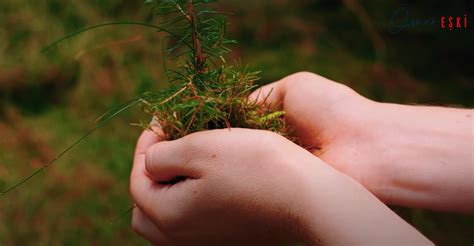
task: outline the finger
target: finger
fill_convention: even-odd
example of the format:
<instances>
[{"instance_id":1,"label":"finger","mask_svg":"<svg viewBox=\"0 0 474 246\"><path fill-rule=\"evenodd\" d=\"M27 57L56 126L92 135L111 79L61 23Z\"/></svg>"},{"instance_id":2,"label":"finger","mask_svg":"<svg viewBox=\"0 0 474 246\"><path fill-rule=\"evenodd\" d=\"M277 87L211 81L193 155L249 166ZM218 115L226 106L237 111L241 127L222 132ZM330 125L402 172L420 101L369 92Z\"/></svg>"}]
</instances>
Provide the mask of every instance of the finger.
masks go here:
<instances>
[{"instance_id":1,"label":"finger","mask_svg":"<svg viewBox=\"0 0 474 246\"><path fill-rule=\"evenodd\" d=\"M165 185L155 181L145 168L145 154L140 154L135 160L131 176L130 191L134 201L144 214L159 227L160 224L176 223L182 219L180 216L182 209L192 203L192 199L196 194L198 179L188 179L173 185ZM178 168L174 169L173 172L168 171L169 164L166 164L162 167L154 169L159 173L163 172L173 176L183 176L190 174ZM181 162L172 162L176 164ZM158 163L162 163L159 159ZM157 144L167 143L163 142Z\"/></svg>"},{"instance_id":2,"label":"finger","mask_svg":"<svg viewBox=\"0 0 474 246\"><path fill-rule=\"evenodd\" d=\"M164 233L162 233L156 225L148 218L146 214L141 211L138 207L135 207L133 211L132 218L132 227L134 231L143 237L150 242L156 245L165 245L168 240Z\"/></svg>"},{"instance_id":3,"label":"finger","mask_svg":"<svg viewBox=\"0 0 474 246\"><path fill-rule=\"evenodd\" d=\"M131 175L130 180L130 192L135 202L137 202L138 198L137 194L145 194L145 196L149 196L150 192L148 191L154 186L154 182L148 178L145 168L145 154L147 149L154 144L161 141L161 137L154 132L161 133L163 132L158 128L151 130L145 130L139 138L136 146L135 153ZM149 199L143 196L139 196L143 199Z\"/></svg>"},{"instance_id":4,"label":"finger","mask_svg":"<svg viewBox=\"0 0 474 246\"><path fill-rule=\"evenodd\" d=\"M196 179L200 177L200 168L196 165L192 165L191 159L196 157L198 155L195 151L193 147L188 144L187 138L177 140L173 141L161 142L152 146L147 150L145 160L145 168L148 176L153 180L159 183L164 183L172 181L178 178L189 178Z\"/></svg>"},{"instance_id":5,"label":"finger","mask_svg":"<svg viewBox=\"0 0 474 246\"><path fill-rule=\"evenodd\" d=\"M264 86L256 90L249 96L249 100L258 104L263 104L268 106L272 106L279 107L282 105L285 93L284 83L284 79Z\"/></svg>"},{"instance_id":6,"label":"finger","mask_svg":"<svg viewBox=\"0 0 474 246\"><path fill-rule=\"evenodd\" d=\"M135 155L144 154L148 148L154 144L163 140L164 138L164 134L161 128L156 125L152 124L151 124L149 129L145 130L141 135L138 140L137 145L136 143Z\"/></svg>"},{"instance_id":7,"label":"finger","mask_svg":"<svg viewBox=\"0 0 474 246\"><path fill-rule=\"evenodd\" d=\"M196 189L197 182L201 176L196 167L191 165L191 161L193 149L188 147L187 141L181 140L159 142L153 145L143 154L137 155L134 161L131 178L130 191L134 200L139 207L155 222L165 220L162 218L169 218L179 210L180 206L185 206L193 196ZM173 182L177 178L185 178L177 182Z\"/></svg>"}]
</instances>

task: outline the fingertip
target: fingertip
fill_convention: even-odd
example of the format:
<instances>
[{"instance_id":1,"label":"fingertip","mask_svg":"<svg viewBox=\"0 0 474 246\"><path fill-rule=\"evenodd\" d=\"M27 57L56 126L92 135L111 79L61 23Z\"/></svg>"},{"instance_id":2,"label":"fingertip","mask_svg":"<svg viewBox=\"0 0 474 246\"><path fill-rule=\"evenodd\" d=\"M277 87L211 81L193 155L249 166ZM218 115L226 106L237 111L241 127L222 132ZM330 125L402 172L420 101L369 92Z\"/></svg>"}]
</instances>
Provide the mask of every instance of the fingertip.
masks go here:
<instances>
[{"instance_id":1,"label":"fingertip","mask_svg":"<svg viewBox=\"0 0 474 246\"><path fill-rule=\"evenodd\" d=\"M132 212L132 228L135 232L154 244L162 243L166 241L166 236L160 230L151 220L139 207L135 207Z\"/></svg>"},{"instance_id":2,"label":"fingertip","mask_svg":"<svg viewBox=\"0 0 474 246\"><path fill-rule=\"evenodd\" d=\"M150 125L150 129L147 129L143 131L137 142L136 147L136 152L135 150L136 155L139 154L144 154L149 147L158 142L163 141L165 135L162 129L159 127L152 125Z\"/></svg>"},{"instance_id":3,"label":"fingertip","mask_svg":"<svg viewBox=\"0 0 474 246\"><path fill-rule=\"evenodd\" d=\"M162 134L164 132L159 128L153 127L156 129L150 129L144 130L138 140L136 145L132 171L130 178L130 192L135 201L140 200L143 196L152 186L153 182L146 177L145 166L145 154L148 149L155 144L163 140Z\"/></svg>"}]
</instances>

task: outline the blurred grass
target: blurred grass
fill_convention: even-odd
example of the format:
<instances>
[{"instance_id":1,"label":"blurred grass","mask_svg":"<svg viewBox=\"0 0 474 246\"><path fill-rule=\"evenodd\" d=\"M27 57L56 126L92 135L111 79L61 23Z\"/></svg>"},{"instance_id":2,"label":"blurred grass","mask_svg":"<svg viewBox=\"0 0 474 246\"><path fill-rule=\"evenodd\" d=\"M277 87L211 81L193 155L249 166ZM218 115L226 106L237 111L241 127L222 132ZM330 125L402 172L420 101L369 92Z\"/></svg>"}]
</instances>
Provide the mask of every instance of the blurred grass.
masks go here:
<instances>
[{"instance_id":1,"label":"blurred grass","mask_svg":"<svg viewBox=\"0 0 474 246\"><path fill-rule=\"evenodd\" d=\"M20 0L1 0L0 6L0 183L10 185L42 165L84 133L95 119L109 108L150 90L156 90L167 85L162 66L160 34L142 27L130 26L107 27L86 33L67 41L44 55L38 51L55 39L84 27L116 20L150 21L146 9L137 1L104 0L100 1ZM341 1L280 0L274 1L232 1L221 2L219 7L235 14L230 17L230 36L240 42L228 60L232 61L241 56L242 63L262 71L262 84L271 82L289 74L303 70L311 71L347 84L369 98L388 102L474 106L472 61L474 37L471 30L463 32L444 32L435 28L413 28L396 35L389 35L388 28L391 12L398 7L397 1L366 1L361 5L377 33L368 33L360 20L361 13L356 13ZM141 130L128 124L148 119L137 108L128 111L105 126L68 154L45 173L4 197L0 198L0 245L50 244L55 245L113 244L138 245L146 243L132 232L128 215L112 226L108 222L132 205L127 191L134 144ZM473 216L466 216L396 208L398 213L437 243L447 245L472 244ZM454 14L472 10L472 2L420 1L409 6L414 15L427 18L448 12ZM380 36L385 48L376 50L373 35Z\"/></svg>"}]
</instances>

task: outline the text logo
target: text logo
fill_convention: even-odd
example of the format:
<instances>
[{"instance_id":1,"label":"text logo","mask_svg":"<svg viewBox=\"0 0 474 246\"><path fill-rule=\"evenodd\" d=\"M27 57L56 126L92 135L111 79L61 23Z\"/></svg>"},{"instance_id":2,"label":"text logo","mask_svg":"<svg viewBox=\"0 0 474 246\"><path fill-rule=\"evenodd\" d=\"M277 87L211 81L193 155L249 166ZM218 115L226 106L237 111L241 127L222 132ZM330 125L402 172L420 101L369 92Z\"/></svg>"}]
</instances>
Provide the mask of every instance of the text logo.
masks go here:
<instances>
[{"instance_id":1,"label":"text logo","mask_svg":"<svg viewBox=\"0 0 474 246\"><path fill-rule=\"evenodd\" d=\"M411 15L408 8L404 6L393 11L390 21L390 26L389 30L391 34L396 34L408 29L423 28L437 28L441 30L446 30L450 31L457 30L467 30L469 17L467 13L458 16L446 15L439 16L426 18L422 18L416 17Z\"/></svg>"}]
</instances>

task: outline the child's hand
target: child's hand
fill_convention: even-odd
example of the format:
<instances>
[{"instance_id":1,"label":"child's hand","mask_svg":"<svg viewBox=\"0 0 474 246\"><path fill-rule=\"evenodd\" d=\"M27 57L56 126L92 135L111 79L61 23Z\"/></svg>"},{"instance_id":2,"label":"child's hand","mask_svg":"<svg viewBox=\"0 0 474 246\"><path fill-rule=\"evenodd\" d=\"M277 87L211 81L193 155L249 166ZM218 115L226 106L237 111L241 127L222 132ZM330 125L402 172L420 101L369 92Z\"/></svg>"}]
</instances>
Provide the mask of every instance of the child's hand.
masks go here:
<instances>
[{"instance_id":1,"label":"child's hand","mask_svg":"<svg viewBox=\"0 0 474 246\"><path fill-rule=\"evenodd\" d=\"M238 244L259 243L272 244L299 241L314 244L318 242L329 243L381 243L388 242L427 243L423 236L399 218L360 185L328 166L305 150L282 137L271 132L243 129L224 129L196 133L175 141L160 142L154 133L146 131L138 142L131 179L131 193L137 206L133 213L133 228L140 234L155 244L165 245L172 244Z\"/></svg>"},{"instance_id":2,"label":"child's hand","mask_svg":"<svg viewBox=\"0 0 474 246\"><path fill-rule=\"evenodd\" d=\"M342 84L337 83L320 76L307 72L299 72L256 90L250 97L255 100L282 107L285 112L285 117L301 145L333 167L355 179L382 199L383 197L380 191L388 186L388 175L378 161L372 158L380 153L374 153L376 140L372 133L377 126L373 125L372 120L374 112L374 102L362 97L350 88Z\"/></svg>"},{"instance_id":3,"label":"child's hand","mask_svg":"<svg viewBox=\"0 0 474 246\"><path fill-rule=\"evenodd\" d=\"M319 162L312 155L284 138L270 132L239 129L225 129L193 134L178 140L153 144L154 135L145 133L139 142L131 182L131 192L138 207L134 212L133 227L150 240L157 242L201 243L213 243L237 240L241 243L260 241L270 241L281 242L296 238L300 225L304 202L301 198L307 196L308 184L306 175L304 171L309 159L313 162ZM148 233L150 224L145 217L153 221L160 233ZM177 184L168 184L179 179Z\"/></svg>"},{"instance_id":4,"label":"child's hand","mask_svg":"<svg viewBox=\"0 0 474 246\"><path fill-rule=\"evenodd\" d=\"M474 200L472 172L474 132L472 131L473 121L473 110L433 107L411 106L381 103L369 100L361 96L348 87L311 73L303 72L289 76L255 91L251 98L267 103L281 106L288 122L294 129L294 133L302 145L331 166L355 179L385 202L404 206L455 211L473 212Z\"/></svg>"}]
</instances>

